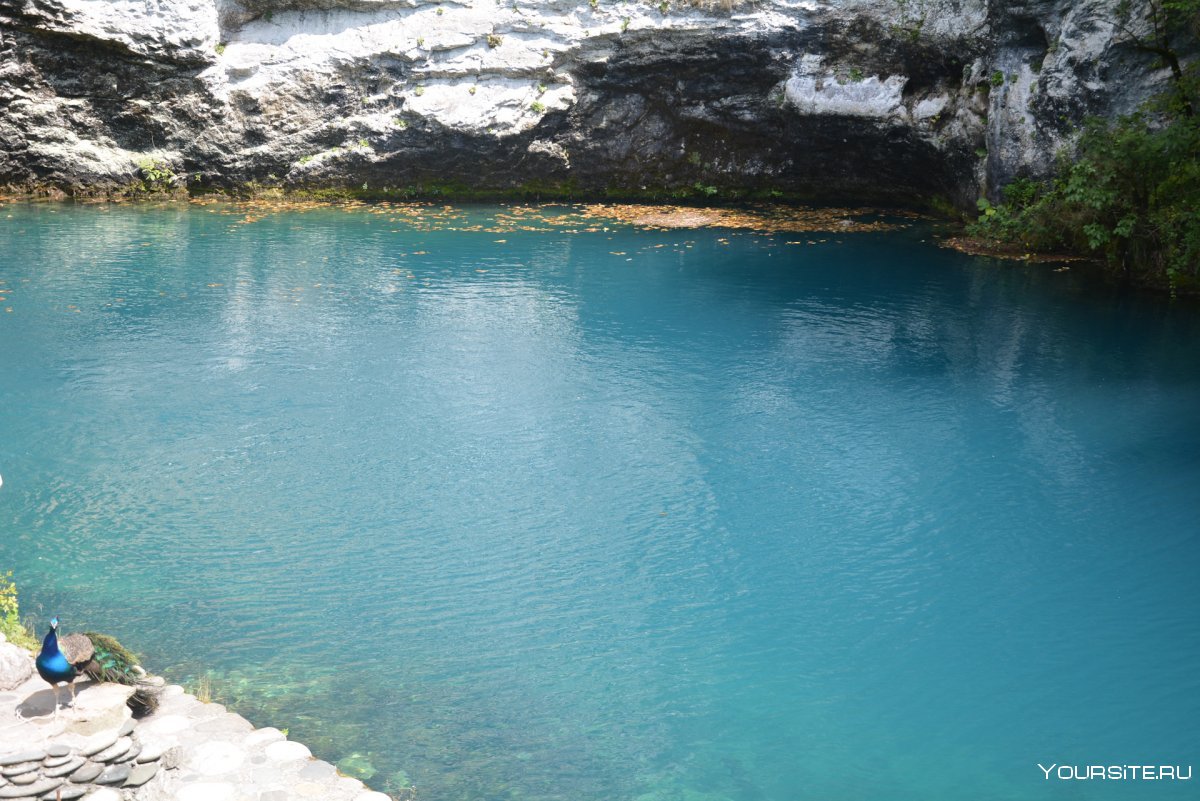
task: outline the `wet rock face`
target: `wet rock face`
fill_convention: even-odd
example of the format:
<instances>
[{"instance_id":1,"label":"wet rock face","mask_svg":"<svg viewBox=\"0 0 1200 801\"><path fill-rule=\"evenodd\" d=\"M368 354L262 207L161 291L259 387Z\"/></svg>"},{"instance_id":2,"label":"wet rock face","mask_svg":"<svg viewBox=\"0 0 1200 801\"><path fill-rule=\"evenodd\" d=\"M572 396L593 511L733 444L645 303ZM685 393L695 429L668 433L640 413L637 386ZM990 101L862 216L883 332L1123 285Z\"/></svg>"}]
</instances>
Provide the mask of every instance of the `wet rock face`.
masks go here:
<instances>
[{"instance_id":1,"label":"wet rock face","mask_svg":"<svg viewBox=\"0 0 1200 801\"><path fill-rule=\"evenodd\" d=\"M54 187L74 192L258 185L296 187L512 189L536 185L579 193L749 190L793 192L818 199L905 202L941 196L965 206L1016 176L1045 174L1083 116L1128 112L1163 85L1166 75L1111 25L1117 0L1030 0L1002 3L979 0L768 0L747 4L549 0L438 2L415 0L0 0L0 183L19 188Z\"/></svg>"}]
</instances>

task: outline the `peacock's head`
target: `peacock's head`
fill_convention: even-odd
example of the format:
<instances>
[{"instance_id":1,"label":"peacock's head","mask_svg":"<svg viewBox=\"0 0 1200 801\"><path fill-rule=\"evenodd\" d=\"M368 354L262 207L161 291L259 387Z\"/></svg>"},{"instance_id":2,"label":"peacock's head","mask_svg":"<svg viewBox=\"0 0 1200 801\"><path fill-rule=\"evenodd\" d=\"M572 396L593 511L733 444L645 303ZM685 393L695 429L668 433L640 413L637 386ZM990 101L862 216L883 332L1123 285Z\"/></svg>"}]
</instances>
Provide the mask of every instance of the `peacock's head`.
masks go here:
<instances>
[{"instance_id":1,"label":"peacock's head","mask_svg":"<svg viewBox=\"0 0 1200 801\"><path fill-rule=\"evenodd\" d=\"M59 620L56 616L51 619L50 624L50 628L56 631L59 624Z\"/></svg>"}]
</instances>

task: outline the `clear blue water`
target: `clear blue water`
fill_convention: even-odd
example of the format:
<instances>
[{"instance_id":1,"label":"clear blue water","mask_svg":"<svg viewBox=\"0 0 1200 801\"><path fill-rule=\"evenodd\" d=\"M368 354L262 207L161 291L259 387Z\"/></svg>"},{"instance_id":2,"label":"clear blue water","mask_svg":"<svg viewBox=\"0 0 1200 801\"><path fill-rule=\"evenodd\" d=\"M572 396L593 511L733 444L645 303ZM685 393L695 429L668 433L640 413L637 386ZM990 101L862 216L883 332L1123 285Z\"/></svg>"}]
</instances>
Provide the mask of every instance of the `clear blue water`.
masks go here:
<instances>
[{"instance_id":1,"label":"clear blue water","mask_svg":"<svg viewBox=\"0 0 1200 801\"><path fill-rule=\"evenodd\" d=\"M1037 765L1200 763L1200 314L1195 307L1115 294L1077 275L974 259L932 246L922 225L893 233L764 236L738 231L542 230L503 209L478 209L414 223L382 208L241 216L226 208L6 206L0 213L0 569L13 569L29 612L115 633L177 682L209 675L216 694L259 725L278 725L376 787L433 801L704 801L1196 798L1196 782L1047 782Z\"/></svg>"}]
</instances>

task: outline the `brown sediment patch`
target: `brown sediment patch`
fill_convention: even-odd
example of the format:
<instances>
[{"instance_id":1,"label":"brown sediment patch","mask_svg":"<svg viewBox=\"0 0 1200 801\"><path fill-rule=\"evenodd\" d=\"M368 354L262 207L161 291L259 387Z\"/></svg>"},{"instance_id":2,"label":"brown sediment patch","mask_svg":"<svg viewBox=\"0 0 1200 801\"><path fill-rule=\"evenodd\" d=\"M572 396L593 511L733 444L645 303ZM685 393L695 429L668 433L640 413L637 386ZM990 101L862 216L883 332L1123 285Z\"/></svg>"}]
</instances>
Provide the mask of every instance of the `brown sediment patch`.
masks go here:
<instances>
[{"instance_id":1,"label":"brown sediment patch","mask_svg":"<svg viewBox=\"0 0 1200 801\"><path fill-rule=\"evenodd\" d=\"M638 204L502 203L495 209L482 214L475 208L441 202L311 198L282 195L237 198L221 195L202 195L185 201L212 214L231 218L233 228L252 224L276 215L334 209L379 217L399 230L480 232L501 235L516 232L594 233L608 230L609 226L623 224L658 230L712 228L727 228L763 233L850 233L898 230L908 225L896 219L919 217L910 213L863 208L819 208L778 205L765 205L739 208ZM179 198L163 198L164 203L178 202ZM112 198L102 202L119 202ZM151 198L141 198L143 204Z\"/></svg>"},{"instance_id":2,"label":"brown sediment patch","mask_svg":"<svg viewBox=\"0 0 1200 801\"><path fill-rule=\"evenodd\" d=\"M962 237L949 237L939 241L940 246L956 250L965 254L1032 263L1060 263L1089 261L1085 258L1077 255L1058 253L1047 253L1031 251L1018 245L992 240L964 236Z\"/></svg>"},{"instance_id":3,"label":"brown sediment patch","mask_svg":"<svg viewBox=\"0 0 1200 801\"><path fill-rule=\"evenodd\" d=\"M666 229L716 227L751 230L769 233L806 232L876 232L902 229L905 224L867 218L883 216L883 212L871 209L822 208L777 206L767 206L743 209L629 204L595 204L583 206L583 215L598 220L617 221L642 227ZM897 213L887 213L891 217L902 216Z\"/></svg>"}]
</instances>

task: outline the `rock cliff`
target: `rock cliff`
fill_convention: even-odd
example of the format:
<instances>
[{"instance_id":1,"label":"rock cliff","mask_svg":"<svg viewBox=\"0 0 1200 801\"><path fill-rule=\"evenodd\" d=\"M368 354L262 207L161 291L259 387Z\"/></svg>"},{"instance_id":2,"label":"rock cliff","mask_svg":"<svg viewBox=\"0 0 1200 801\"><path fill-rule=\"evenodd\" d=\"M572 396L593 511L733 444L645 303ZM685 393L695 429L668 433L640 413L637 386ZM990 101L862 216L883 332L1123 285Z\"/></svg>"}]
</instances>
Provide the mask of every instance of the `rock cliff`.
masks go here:
<instances>
[{"instance_id":1,"label":"rock cliff","mask_svg":"<svg viewBox=\"0 0 1200 801\"><path fill-rule=\"evenodd\" d=\"M1134 49L1112 21L1117 0L444 0L0 0L0 186L93 194L140 186L201 190L246 187L487 190L634 196L668 192L781 192L819 199L913 203L939 197L964 206L1017 175L1044 173L1083 116L1129 112L1164 83L1167 73Z\"/></svg>"}]
</instances>

